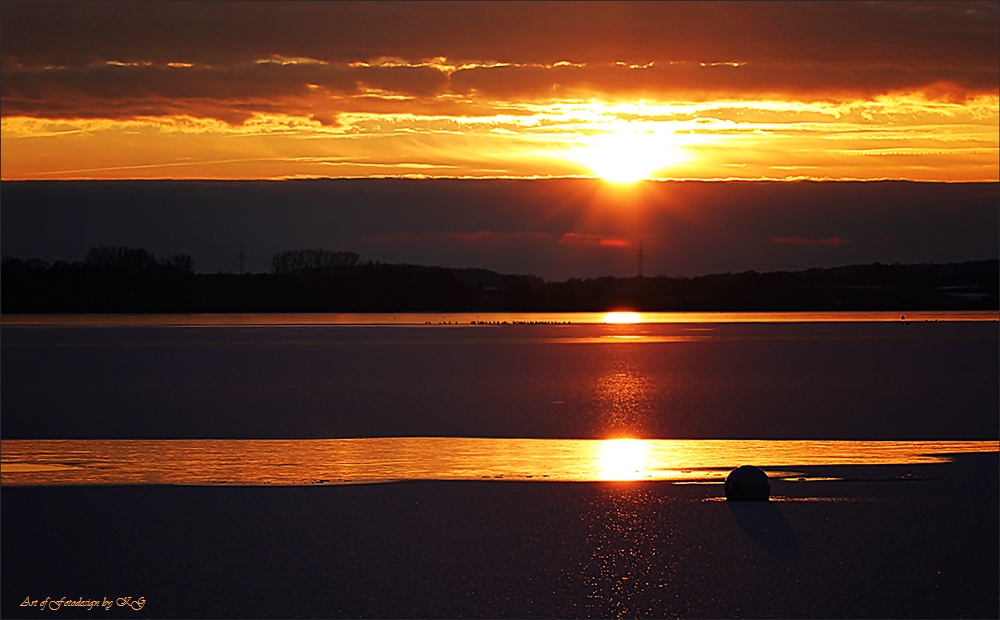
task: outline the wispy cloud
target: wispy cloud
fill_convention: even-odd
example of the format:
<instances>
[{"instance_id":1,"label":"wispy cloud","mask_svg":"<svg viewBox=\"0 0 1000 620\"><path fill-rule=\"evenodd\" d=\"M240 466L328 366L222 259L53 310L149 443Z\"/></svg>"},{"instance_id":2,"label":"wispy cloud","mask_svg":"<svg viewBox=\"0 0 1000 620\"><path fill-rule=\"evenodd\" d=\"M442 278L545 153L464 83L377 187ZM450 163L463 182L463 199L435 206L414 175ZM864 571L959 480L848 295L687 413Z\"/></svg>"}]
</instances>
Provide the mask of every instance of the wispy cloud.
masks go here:
<instances>
[{"instance_id":1,"label":"wispy cloud","mask_svg":"<svg viewBox=\"0 0 1000 620\"><path fill-rule=\"evenodd\" d=\"M848 245L851 241L839 237L817 238L810 238L794 237L790 238L784 237L771 238L771 243L807 246L832 246L836 247Z\"/></svg>"},{"instance_id":2,"label":"wispy cloud","mask_svg":"<svg viewBox=\"0 0 1000 620\"><path fill-rule=\"evenodd\" d=\"M424 245L446 243L479 246L500 246L529 243L553 243L560 237L551 234L527 231L515 232L479 231L469 232L418 232L402 231L368 235L364 236L364 241L370 243L386 243L396 245Z\"/></svg>"}]
</instances>

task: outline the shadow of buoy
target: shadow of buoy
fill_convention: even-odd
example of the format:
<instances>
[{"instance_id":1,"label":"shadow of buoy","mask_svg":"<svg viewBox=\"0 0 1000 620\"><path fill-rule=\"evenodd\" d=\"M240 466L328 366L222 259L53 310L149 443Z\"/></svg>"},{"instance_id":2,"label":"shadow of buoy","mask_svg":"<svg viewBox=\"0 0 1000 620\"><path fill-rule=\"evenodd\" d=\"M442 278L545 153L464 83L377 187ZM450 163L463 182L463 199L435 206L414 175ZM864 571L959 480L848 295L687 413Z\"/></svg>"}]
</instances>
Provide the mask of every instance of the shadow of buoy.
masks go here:
<instances>
[{"instance_id":1,"label":"shadow of buoy","mask_svg":"<svg viewBox=\"0 0 1000 620\"><path fill-rule=\"evenodd\" d=\"M796 557L798 553L797 539L791 525L780 511L776 505L770 502L726 502L733 516L739 525L749 537L769 555L782 559L790 559Z\"/></svg>"},{"instance_id":2,"label":"shadow of buoy","mask_svg":"<svg viewBox=\"0 0 1000 620\"><path fill-rule=\"evenodd\" d=\"M769 501L771 488L766 473L757 467L746 465L733 469L725 481L725 493L728 505L736 521L748 536L767 553L775 557L785 559L794 558L798 552L797 540L791 526L777 507Z\"/></svg>"}]
</instances>

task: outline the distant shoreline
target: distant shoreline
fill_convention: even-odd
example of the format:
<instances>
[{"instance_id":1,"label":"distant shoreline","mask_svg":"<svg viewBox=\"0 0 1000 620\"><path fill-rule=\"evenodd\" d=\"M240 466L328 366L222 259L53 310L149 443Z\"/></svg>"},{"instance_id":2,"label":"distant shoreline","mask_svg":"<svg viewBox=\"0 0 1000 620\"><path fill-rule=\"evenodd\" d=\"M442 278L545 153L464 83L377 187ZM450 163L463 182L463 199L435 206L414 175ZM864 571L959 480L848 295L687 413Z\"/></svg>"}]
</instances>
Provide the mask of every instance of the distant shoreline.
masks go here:
<instances>
[{"instance_id":1,"label":"distant shoreline","mask_svg":"<svg viewBox=\"0 0 1000 620\"><path fill-rule=\"evenodd\" d=\"M619 309L652 312L986 311L1000 309L1000 259L941 264L869 264L797 271L724 273L694 277L604 277L551 282L536 276L503 274L484 269L454 268L358 261L356 254L315 250L319 259L276 267L272 273L194 273L190 258L179 254L160 260L144 250L112 247L92 249L85 261L55 262L4 257L2 265L2 314L237 313L316 312L357 313L384 312L603 312Z\"/></svg>"}]
</instances>

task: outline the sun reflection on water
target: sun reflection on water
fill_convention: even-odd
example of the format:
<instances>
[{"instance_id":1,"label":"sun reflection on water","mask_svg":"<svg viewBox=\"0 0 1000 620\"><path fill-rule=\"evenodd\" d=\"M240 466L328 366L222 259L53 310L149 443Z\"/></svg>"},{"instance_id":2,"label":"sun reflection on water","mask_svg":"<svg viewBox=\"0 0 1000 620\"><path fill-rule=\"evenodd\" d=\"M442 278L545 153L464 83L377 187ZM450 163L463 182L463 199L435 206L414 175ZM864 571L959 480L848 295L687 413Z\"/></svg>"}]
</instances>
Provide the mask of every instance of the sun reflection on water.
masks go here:
<instances>
[{"instance_id":1,"label":"sun reflection on water","mask_svg":"<svg viewBox=\"0 0 1000 620\"><path fill-rule=\"evenodd\" d=\"M378 438L317 440L2 440L0 447L2 485L91 484L276 485L346 484L409 480L625 481L629 480L722 481L732 468L749 462L768 469L774 476L789 468L823 465L871 465L945 463L953 453L999 451L997 441L829 441L799 440L523 439L435 437Z\"/></svg>"},{"instance_id":2,"label":"sun reflection on water","mask_svg":"<svg viewBox=\"0 0 1000 620\"><path fill-rule=\"evenodd\" d=\"M646 477L648 447L646 441L634 439L610 439L601 442L598 450L599 472L600 480L611 481L623 481L640 480Z\"/></svg>"},{"instance_id":3,"label":"sun reflection on water","mask_svg":"<svg viewBox=\"0 0 1000 620\"><path fill-rule=\"evenodd\" d=\"M653 387L640 366L628 352L614 351L609 353L608 367L595 386L593 394L593 403L597 413L596 426L591 430L596 436L613 437L632 437L649 435L655 420L652 410Z\"/></svg>"},{"instance_id":4,"label":"sun reflection on water","mask_svg":"<svg viewBox=\"0 0 1000 620\"><path fill-rule=\"evenodd\" d=\"M612 311L614 312L609 312L604 315L604 323L611 324L637 324L642 322L642 318L639 313L630 311Z\"/></svg>"},{"instance_id":5,"label":"sun reflection on water","mask_svg":"<svg viewBox=\"0 0 1000 620\"><path fill-rule=\"evenodd\" d=\"M649 487L630 485L603 488L594 496L587 509L587 521L590 525L585 546L591 553L581 564L581 578L590 590L586 605L589 617L638 617L654 615L656 609L663 609L662 592L673 583L677 562L670 552L672 529L663 514L670 500Z\"/></svg>"}]
</instances>

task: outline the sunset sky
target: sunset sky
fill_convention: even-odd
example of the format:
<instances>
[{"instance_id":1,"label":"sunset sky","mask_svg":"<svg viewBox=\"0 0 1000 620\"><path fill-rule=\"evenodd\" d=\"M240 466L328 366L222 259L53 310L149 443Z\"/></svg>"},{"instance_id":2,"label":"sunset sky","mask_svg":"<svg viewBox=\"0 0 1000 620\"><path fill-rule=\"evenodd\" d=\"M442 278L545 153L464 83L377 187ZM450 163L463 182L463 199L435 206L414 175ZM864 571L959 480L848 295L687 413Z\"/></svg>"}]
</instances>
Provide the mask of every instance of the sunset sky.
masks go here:
<instances>
[{"instance_id":1,"label":"sunset sky","mask_svg":"<svg viewBox=\"0 0 1000 620\"><path fill-rule=\"evenodd\" d=\"M932 181L996 181L998 177L998 3L812 3L808 2L574 3L505 2L245 3L7 3L2 8L2 179L259 179L392 176L449 177L540 177L595 176L621 180L643 177L670 179L902 179Z\"/></svg>"},{"instance_id":2,"label":"sunset sky","mask_svg":"<svg viewBox=\"0 0 1000 620\"><path fill-rule=\"evenodd\" d=\"M341 245L378 253L362 258L600 275L605 253L619 251L618 266L606 272L627 273L640 235L654 255L658 248L664 273L906 257L885 249L892 244L937 247L928 236L880 233L880 246L860 251L873 189L859 192L840 222L835 215L803 218L804 204L768 206L784 224L760 232L750 245L724 246L743 257L713 266L684 258L677 242L678 196L703 196L692 189L676 192L669 185L638 190L619 182L705 180L794 181L896 180L952 185L946 200L973 238L985 225L991 233L966 258L994 257L996 183L1000 181L1000 6L996 2L3 2L1 47L2 178L5 183L4 251L38 252L41 257L75 259L76 254L58 256L56 238L38 239L53 219L41 200L10 190L10 181L55 180L290 180L400 177L414 179L603 179L604 185L521 186L510 201L476 221L440 214L460 192L421 211L438 226L401 224L421 219L370 215L388 200L371 198L337 203L338 217L351 222L323 238L310 229L281 240L250 230L224 238L225 257L238 251L229 245L254 244L261 270L281 244ZM180 220L173 240L136 231L96 233L62 244L64 254L97 243L150 244L159 251L191 251L198 266L226 269L230 258L211 258ZM562 252L561 266L520 264L525 238ZM711 254L734 220L718 214L698 251ZM476 249L478 253L434 254L444 241ZM764 260L760 251L798 253L795 260ZM961 246L929 255L927 260L963 256ZM616 219L609 203L641 205ZM728 210L743 199L736 192L709 190L727 196ZM927 219L917 198L909 216ZM948 216L939 213L926 226L940 228ZM410 197L438 192L410 185ZM293 217L291 205L266 217ZM671 216L656 217L657 208L675 205Z\"/></svg>"}]
</instances>

